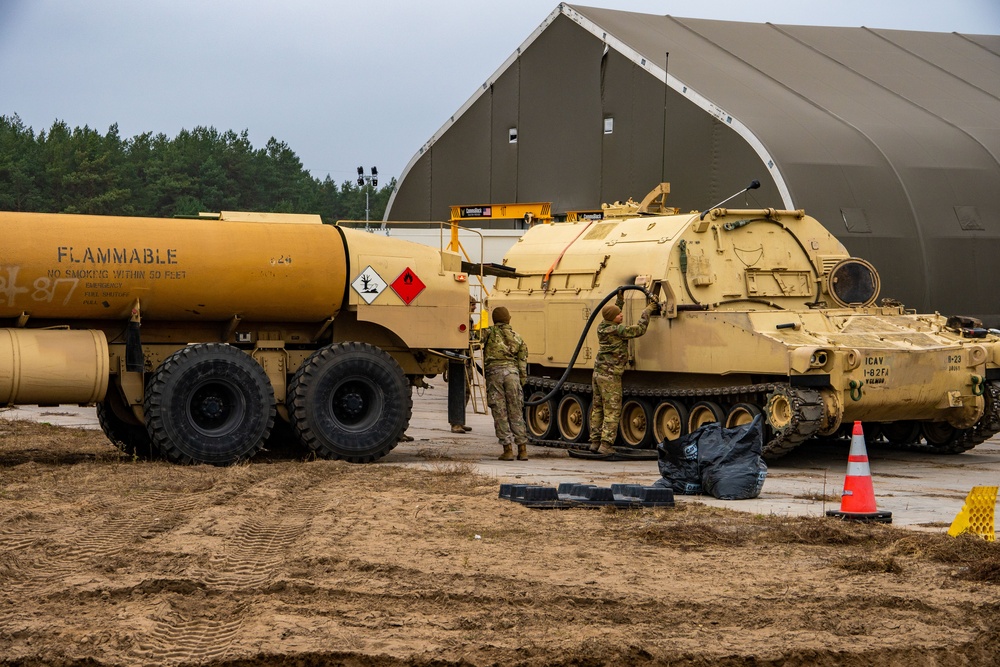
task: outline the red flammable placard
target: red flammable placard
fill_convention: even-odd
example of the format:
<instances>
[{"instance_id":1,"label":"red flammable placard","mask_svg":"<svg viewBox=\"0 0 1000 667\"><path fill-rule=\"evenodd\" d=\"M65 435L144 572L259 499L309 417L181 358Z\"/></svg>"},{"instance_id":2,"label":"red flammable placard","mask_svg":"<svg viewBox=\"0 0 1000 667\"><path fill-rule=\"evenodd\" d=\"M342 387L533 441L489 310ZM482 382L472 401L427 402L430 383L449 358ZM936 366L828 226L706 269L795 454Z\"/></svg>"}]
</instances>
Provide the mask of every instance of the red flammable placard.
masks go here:
<instances>
[{"instance_id":1,"label":"red flammable placard","mask_svg":"<svg viewBox=\"0 0 1000 667\"><path fill-rule=\"evenodd\" d=\"M390 285L396 294L408 305L413 301L416 297L426 286L408 266Z\"/></svg>"}]
</instances>

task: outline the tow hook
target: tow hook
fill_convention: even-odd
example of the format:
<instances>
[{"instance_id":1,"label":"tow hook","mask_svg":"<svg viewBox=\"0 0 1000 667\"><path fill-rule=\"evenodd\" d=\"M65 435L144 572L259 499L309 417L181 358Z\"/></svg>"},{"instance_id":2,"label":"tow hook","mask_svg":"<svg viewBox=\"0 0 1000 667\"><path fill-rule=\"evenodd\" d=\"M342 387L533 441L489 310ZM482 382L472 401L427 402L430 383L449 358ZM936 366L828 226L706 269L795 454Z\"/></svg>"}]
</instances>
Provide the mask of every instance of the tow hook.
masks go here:
<instances>
[{"instance_id":1,"label":"tow hook","mask_svg":"<svg viewBox=\"0 0 1000 667\"><path fill-rule=\"evenodd\" d=\"M862 387L865 382L858 382L854 380L850 380L850 396L852 400L856 401L860 401L862 394Z\"/></svg>"}]
</instances>

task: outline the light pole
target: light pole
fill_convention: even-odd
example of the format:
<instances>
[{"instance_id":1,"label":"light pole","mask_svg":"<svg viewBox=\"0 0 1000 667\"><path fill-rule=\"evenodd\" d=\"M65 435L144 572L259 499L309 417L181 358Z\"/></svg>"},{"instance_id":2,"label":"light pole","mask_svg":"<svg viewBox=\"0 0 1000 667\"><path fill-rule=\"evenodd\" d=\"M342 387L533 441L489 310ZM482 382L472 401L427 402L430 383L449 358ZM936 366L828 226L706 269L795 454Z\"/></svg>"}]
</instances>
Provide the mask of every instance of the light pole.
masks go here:
<instances>
[{"instance_id":1,"label":"light pole","mask_svg":"<svg viewBox=\"0 0 1000 667\"><path fill-rule=\"evenodd\" d=\"M357 169L358 176L357 183L359 187L365 187L366 203L366 215L365 219L367 224L369 220L369 188L364 186L369 183L372 187L377 187L377 175L378 177L377 167L371 167L370 174L365 175L363 167L359 166ZM366 224L366 230L369 225Z\"/></svg>"}]
</instances>

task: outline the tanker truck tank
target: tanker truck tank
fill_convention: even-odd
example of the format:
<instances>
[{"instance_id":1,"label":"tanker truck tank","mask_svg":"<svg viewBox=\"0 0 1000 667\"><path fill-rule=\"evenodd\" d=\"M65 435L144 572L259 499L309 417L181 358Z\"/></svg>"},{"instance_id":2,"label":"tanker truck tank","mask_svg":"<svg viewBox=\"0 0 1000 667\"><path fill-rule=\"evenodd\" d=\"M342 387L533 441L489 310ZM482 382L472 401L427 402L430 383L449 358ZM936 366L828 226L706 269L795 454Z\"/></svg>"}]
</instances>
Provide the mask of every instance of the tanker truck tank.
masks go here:
<instances>
[{"instance_id":1,"label":"tanker truck tank","mask_svg":"<svg viewBox=\"0 0 1000 667\"><path fill-rule=\"evenodd\" d=\"M320 221L318 216L225 212L192 219L162 219L0 212L0 333L0 399L7 404L97 403L100 422L111 440L128 451L163 456L175 461L226 464L250 457L262 447L277 418L290 422L296 438L321 457L363 462L379 458L392 449L410 421L410 386L443 371L468 344L468 287L458 254Z\"/></svg>"},{"instance_id":2,"label":"tanker truck tank","mask_svg":"<svg viewBox=\"0 0 1000 667\"><path fill-rule=\"evenodd\" d=\"M760 413L766 417L765 457L775 459L812 438L830 436L857 419L865 423L869 436L899 447L921 448L945 454L968 450L1000 430L1000 338L973 320L936 314L918 314L887 298L878 303L880 282L875 266L851 255L833 235L803 211L721 208L681 215L663 205L669 184L661 184L643 203L606 206L603 220L537 225L527 231L503 259L516 276L498 278L489 306L507 306L529 348L526 423L535 442L575 448L589 443L590 374L597 349L596 326L588 330L572 367L573 352L593 311L622 286L644 288L624 291L626 323L635 321L647 302L642 290L661 303L644 336L630 341L630 363L623 377L623 406L617 445L626 451L648 449L715 421L731 426L748 422Z\"/></svg>"}]
</instances>

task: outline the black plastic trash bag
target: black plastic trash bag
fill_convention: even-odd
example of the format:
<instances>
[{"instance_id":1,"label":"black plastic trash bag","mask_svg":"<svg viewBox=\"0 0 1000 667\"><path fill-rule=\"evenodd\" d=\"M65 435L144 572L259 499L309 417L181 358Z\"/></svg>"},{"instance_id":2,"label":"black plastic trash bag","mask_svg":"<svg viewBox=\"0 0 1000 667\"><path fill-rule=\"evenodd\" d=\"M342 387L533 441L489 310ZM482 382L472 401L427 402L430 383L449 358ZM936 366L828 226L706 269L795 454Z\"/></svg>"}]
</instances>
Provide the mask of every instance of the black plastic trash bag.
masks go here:
<instances>
[{"instance_id":1,"label":"black plastic trash bag","mask_svg":"<svg viewBox=\"0 0 1000 667\"><path fill-rule=\"evenodd\" d=\"M673 441L664 441L658 444L658 462L661 478L653 485L671 488L676 494L697 495L703 492L698 459L698 450L697 437L692 439L685 436Z\"/></svg>"},{"instance_id":2,"label":"black plastic trash bag","mask_svg":"<svg viewBox=\"0 0 1000 667\"><path fill-rule=\"evenodd\" d=\"M760 495L768 469L762 458L763 438L762 417L758 414L750 424L727 429L716 423L701 427L707 430L699 440L698 458L701 471L701 479L705 492L717 498L729 500L754 498Z\"/></svg>"},{"instance_id":3,"label":"black plastic trash bag","mask_svg":"<svg viewBox=\"0 0 1000 667\"><path fill-rule=\"evenodd\" d=\"M676 493L695 494L703 492L720 499L730 500L755 498L760 494L766 477L767 467L762 457L763 437L762 417L758 415L748 424L728 429L717 423L707 424L673 442L663 442L658 445L659 466L662 478L658 485L671 487Z\"/></svg>"}]
</instances>

